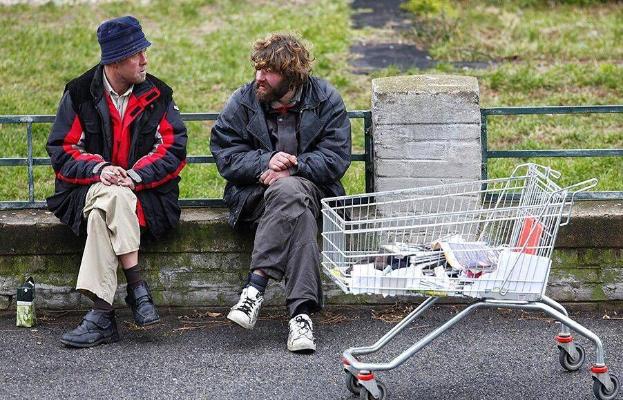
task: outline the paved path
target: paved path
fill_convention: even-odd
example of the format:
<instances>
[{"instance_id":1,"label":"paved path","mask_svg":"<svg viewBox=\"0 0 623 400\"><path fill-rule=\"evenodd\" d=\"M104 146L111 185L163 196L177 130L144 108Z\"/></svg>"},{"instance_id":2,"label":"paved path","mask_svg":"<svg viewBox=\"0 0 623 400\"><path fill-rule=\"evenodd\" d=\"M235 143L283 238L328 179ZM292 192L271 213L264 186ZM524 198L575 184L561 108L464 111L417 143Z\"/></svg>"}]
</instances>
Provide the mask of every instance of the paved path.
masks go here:
<instances>
[{"instance_id":1,"label":"paved path","mask_svg":"<svg viewBox=\"0 0 623 400\"><path fill-rule=\"evenodd\" d=\"M0 399L16 398L195 398L218 399L353 399L345 388L339 362L340 353L347 347L372 343L395 324L381 320L395 317L401 309L332 308L315 319L319 350L312 356L290 354L285 348L287 333L287 320L280 310L263 310L263 318L254 331L245 331L226 322L221 315L209 315L206 310L163 310L163 323L146 331L132 326L130 313L123 309L119 317L122 342L81 350L65 349L58 341L60 334L80 321L81 313L40 313L41 324L35 329L15 328L13 312L0 312ZM482 310L450 331L398 369L377 375L387 384L392 399L591 399L592 383L587 368L575 373L565 372L560 366L553 338L557 331L556 323L539 315L507 310ZM608 364L613 372L623 375L623 320L602 320L603 312L572 312L579 322L594 330L604 340ZM405 349L417 338L455 313L454 306L435 307L401 336L375 361L387 361L389 356ZM580 339L587 349L589 362L595 351L584 339Z\"/></svg>"}]
</instances>

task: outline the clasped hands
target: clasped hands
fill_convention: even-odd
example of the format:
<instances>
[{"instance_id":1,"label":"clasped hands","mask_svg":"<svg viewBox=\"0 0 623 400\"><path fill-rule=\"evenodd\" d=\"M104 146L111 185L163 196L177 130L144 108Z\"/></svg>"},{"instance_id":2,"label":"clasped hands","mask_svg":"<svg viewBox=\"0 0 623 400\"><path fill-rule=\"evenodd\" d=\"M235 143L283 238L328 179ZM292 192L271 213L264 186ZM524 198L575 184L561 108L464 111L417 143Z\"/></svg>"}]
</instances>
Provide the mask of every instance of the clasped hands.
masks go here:
<instances>
[{"instance_id":1,"label":"clasped hands","mask_svg":"<svg viewBox=\"0 0 623 400\"><path fill-rule=\"evenodd\" d=\"M107 186L116 185L131 188L129 189L134 190L135 186L133 181L128 175L126 170L121 167L117 166L110 165L103 168L100 175L100 180L103 184Z\"/></svg>"},{"instance_id":2,"label":"clasped hands","mask_svg":"<svg viewBox=\"0 0 623 400\"><path fill-rule=\"evenodd\" d=\"M262 173L259 178L259 182L264 185L269 186L279 179L285 177L290 176L289 168L293 167L297 165L297 160L296 156L283 152L277 152L270 160L268 164L269 169Z\"/></svg>"}]
</instances>

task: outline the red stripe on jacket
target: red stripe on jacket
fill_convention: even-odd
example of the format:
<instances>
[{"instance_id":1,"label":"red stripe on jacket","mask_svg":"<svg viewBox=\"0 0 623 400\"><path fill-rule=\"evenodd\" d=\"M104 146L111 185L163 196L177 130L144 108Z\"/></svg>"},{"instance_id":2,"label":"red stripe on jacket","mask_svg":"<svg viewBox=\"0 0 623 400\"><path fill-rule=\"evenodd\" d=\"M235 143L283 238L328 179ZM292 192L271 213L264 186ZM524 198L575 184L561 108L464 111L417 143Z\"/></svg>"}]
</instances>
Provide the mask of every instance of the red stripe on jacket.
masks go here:
<instances>
[{"instance_id":1,"label":"red stripe on jacket","mask_svg":"<svg viewBox=\"0 0 623 400\"><path fill-rule=\"evenodd\" d=\"M63 175L59 172L54 173L58 179L72 184L83 185L89 185L93 183L101 181L100 180L100 176L98 175L94 175L93 177L87 178L73 178L67 177Z\"/></svg>"},{"instance_id":2,"label":"red stripe on jacket","mask_svg":"<svg viewBox=\"0 0 623 400\"><path fill-rule=\"evenodd\" d=\"M178 176L180 172L186 164L186 160L183 160L175 171L167 175L161 179L157 181L152 182L145 184L140 184L135 187L135 190L138 191L151 188L156 187Z\"/></svg>"},{"instance_id":3,"label":"red stripe on jacket","mask_svg":"<svg viewBox=\"0 0 623 400\"><path fill-rule=\"evenodd\" d=\"M102 157L96 154L86 153L78 148L76 147L80 140L83 130L79 118L75 116L71 127L63 139L63 150L73 158L77 160L86 161L104 161Z\"/></svg>"},{"instance_id":4,"label":"red stripe on jacket","mask_svg":"<svg viewBox=\"0 0 623 400\"><path fill-rule=\"evenodd\" d=\"M148 165L153 163L157 160L164 157L171 146L174 142L174 130L171 124L167 121L166 117L167 115L165 114L160 122L158 131L159 131L162 138L162 144L158 145L155 152L150 153L149 155L145 156L138 161L133 167L134 170L138 170Z\"/></svg>"}]
</instances>

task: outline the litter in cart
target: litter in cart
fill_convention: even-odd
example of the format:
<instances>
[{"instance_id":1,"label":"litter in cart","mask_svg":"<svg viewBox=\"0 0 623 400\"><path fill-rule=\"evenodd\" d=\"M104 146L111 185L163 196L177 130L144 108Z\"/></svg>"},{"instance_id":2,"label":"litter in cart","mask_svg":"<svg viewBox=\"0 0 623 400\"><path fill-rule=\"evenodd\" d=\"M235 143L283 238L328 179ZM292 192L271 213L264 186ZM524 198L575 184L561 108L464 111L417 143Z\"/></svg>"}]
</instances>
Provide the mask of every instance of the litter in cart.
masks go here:
<instances>
[{"instance_id":1,"label":"litter in cart","mask_svg":"<svg viewBox=\"0 0 623 400\"><path fill-rule=\"evenodd\" d=\"M513 308L543 312L561 322L561 329L556 338L561 366L571 372L580 369L585 359L584 348L573 340L571 329L592 341L596 349L595 361L591 368L594 396L602 400L615 398L619 390L619 379L606 368L602 342L595 334L570 318L563 306L545 295L551 264L551 257L559 227L568 223L575 194L595 186L598 180L592 179L562 189L555 181L561 176L557 171L535 164L524 164L515 168L511 177L323 199L323 270L347 294L379 294L384 296L415 295L427 297L412 313L371 346L351 348L344 351L342 363L346 376L346 387L362 399L386 399L387 388L375 378L374 372L390 370L400 365L469 314L479 308ZM375 353L438 300L442 296L464 297L477 300L388 363L371 363L360 360L360 356Z\"/></svg>"}]
</instances>

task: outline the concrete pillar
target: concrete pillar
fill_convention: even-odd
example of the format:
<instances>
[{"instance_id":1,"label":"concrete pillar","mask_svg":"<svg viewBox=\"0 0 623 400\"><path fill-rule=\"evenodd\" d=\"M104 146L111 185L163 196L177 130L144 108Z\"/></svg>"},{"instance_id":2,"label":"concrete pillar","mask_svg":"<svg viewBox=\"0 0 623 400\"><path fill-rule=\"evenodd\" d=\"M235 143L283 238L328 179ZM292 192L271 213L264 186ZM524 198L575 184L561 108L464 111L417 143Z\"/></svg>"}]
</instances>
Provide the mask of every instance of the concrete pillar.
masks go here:
<instances>
[{"instance_id":1,"label":"concrete pillar","mask_svg":"<svg viewBox=\"0 0 623 400\"><path fill-rule=\"evenodd\" d=\"M481 162L479 89L477 79L473 77L448 75L415 75L381 78L372 80L372 106L375 191L380 191L419 187L480 179L480 168Z\"/></svg>"}]
</instances>

